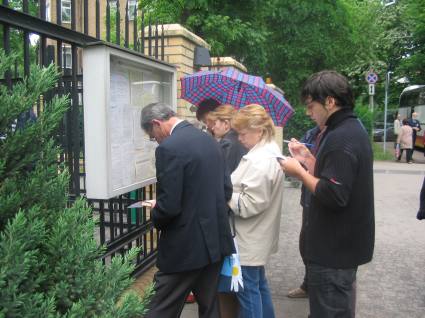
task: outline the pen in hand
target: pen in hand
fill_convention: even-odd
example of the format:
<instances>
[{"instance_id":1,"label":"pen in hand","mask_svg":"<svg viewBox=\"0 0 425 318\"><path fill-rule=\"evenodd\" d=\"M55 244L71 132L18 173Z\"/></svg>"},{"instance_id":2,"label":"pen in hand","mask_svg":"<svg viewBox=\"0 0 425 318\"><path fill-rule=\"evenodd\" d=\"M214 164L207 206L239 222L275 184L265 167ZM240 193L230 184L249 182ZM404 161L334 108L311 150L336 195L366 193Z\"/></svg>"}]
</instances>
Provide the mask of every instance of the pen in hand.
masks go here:
<instances>
[{"instance_id":1,"label":"pen in hand","mask_svg":"<svg viewBox=\"0 0 425 318\"><path fill-rule=\"evenodd\" d=\"M303 145L304 145L308 147L312 147L314 145L310 143L296 142ZM289 143L293 141L287 140L282 140L286 143Z\"/></svg>"}]
</instances>

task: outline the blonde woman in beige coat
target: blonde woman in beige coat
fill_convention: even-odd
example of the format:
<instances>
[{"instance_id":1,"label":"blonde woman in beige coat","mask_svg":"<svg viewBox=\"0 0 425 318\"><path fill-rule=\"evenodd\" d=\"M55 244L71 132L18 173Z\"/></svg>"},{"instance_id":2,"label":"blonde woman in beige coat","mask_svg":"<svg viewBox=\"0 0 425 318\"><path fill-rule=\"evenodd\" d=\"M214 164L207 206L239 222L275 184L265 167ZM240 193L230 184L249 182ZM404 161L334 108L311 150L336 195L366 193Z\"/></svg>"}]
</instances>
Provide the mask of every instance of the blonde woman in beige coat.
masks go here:
<instances>
[{"instance_id":1,"label":"blonde woman in beige coat","mask_svg":"<svg viewBox=\"0 0 425 318\"><path fill-rule=\"evenodd\" d=\"M397 161L400 161L402 156L403 150L406 150L406 162L410 164L411 162L412 164L413 143L413 139L412 137L413 133L413 129L412 128L409 124L407 119L403 119L401 128L400 129L397 139L397 144L399 144L400 150L399 157L398 155Z\"/></svg>"},{"instance_id":2,"label":"blonde woman in beige coat","mask_svg":"<svg viewBox=\"0 0 425 318\"><path fill-rule=\"evenodd\" d=\"M275 318L274 311L264 267L268 261L271 254L277 253L283 194L283 173L276 158L282 156L279 147L273 140L274 134L274 126L270 117L260 105L249 105L240 109L232 120L232 127L239 133L239 141L249 150L247 154L243 156L238 166L231 176L233 187L233 195L229 204L235 215L236 240L239 250L244 288L237 295L240 307L240 317Z\"/></svg>"}]
</instances>

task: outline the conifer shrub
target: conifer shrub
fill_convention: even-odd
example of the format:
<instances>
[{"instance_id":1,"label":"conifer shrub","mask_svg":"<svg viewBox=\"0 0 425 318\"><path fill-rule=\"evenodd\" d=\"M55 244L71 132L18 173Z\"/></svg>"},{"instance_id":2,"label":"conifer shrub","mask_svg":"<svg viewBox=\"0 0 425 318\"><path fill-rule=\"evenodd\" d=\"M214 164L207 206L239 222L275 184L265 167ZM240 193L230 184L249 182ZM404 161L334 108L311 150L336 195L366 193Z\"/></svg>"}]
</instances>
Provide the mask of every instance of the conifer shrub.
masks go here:
<instances>
[{"instance_id":1,"label":"conifer shrub","mask_svg":"<svg viewBox=\"0 0 425 318\"><path fill-rule=\"evenodd\" d=\"M114 257L110 264L104 265L100 258L105 249L98 245L94 237L96 222L86 201L81 198L69 205L68 198L69 175L65 167L58 162L60 148L55 141L55 133L69 105L68 96L56 97L44 105L44 110L36 118L17 125L16 120L29 111L41 96L53 88L59 76L54 65L44 68L32 67L29 76L9 89L4 85L0 85L0 317L115 317L142 317L153 288L148 289L143 299L128 289L132 283L131 274L134 268L134 261L140 250L132 249L124 256ZM0 49L0 75L15 64L16 55L6 55Z\"/></svg>"}]
</instances>

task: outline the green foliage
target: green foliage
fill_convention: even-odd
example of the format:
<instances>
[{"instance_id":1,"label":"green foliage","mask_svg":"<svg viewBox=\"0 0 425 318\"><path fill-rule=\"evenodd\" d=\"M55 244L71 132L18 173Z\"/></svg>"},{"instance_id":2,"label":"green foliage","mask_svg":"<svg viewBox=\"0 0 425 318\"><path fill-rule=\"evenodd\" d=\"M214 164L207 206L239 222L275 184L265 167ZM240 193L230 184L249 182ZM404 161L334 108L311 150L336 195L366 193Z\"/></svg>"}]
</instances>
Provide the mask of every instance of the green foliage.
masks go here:
<instances>
[{"instance_id":1,"label":"green foliage","mask_svg":"<svg viewBox=\"0 0 425 318\"><path fill-rule=\"evenodd\" d=\"M371 138L372 138L373 118L373 114L368 106L359 104L357 104L354 109L354 112L359 119L360 120L367 131L370 137Z\"/></svg>"},{"instance_id":2,"label":"green foliage","mask_svg":"<svg viewBox=\"0 0 425 318\"><path fill-rule=\"evenodd\" d=\"M110 7L110 22L109 20L110 26L110 42L116 44L118 39L117 38L117 17L118 11L116 5ZM125 41L124 36L124 30L120 28L120 35L119 42L123 47ZM120 21L121 21L126 18L124 17L120 15ZM107 22L107 17L105 15L105 27ZM106 40L106 30L105 32L105 42Z\"/></svg>"},{"instance_id":3,"label":"green foliage","mask_svg":"<svg viewBox=\"0 0 425 318\"><path fill-rule=\"evenodd\" d=\"M292 138L301 139L307 131L315 126L315 124L306 114L306 110L305 106L295 106L294 109L294 114L291 119L284 128L283 133L284 139L288 139Z\"/></svg>"},{"instance_id":4,"label":"green foliage","mask_svg":"<svg viewBox=\"0 0 425 318\"><path fill-rule=\"evenodd\" d=\"M368 104L368 90L364 75L371 69L378 74L379 79L375 89L374 106L376 111L383 111L386 72L392 71L389 93L389 108L397 108L400 92L406 85L397 83L397 79L407 76L412 84L425 84L425 0L398 0L394 5L384 6L380 0L359 1L355 0L335 0L313 1L293 0L247 1L169 0L139 0L140 7L146 15L167 23L179 23L188 28L211 44L212 55L232 56L244 64L250 73L266 76L271 75L274 83L285 91L285 95L292 105L296 107L300 89L304 81L310 74L325 69L334 69L347 76L353 88L358 104ZM298 123L291 124L285 128L288 134L300 135L306 126ZM291 121L300 121L297 114Z\"/></svg>"},{"instance_id":5,"label":"green foliage","mask_svg":"<svg viewBox=\"0 0 425 318\"><path fill-rule=\"evenodd\" d=\"M383 145L381 145L377 143L372 143L372 147L374 160L383 161L394 161L395 157L394 156L394 152L386 150L388 151L384 152L382 146Z\"/></svg>"},{"instance_id":6,"label":"green foliage","mask_svg":"<svg viewBox=\"0 0 425 318\"><path fill-rule=\"evenodd\" d=\"M58 126L68 108L69 102L67 96L54 98L44 106L44 110L34 122L29 121L15 129L15 120L23 113L28 111L36 103L40 96L54 87L58 75L53 65L43 69L32 67L30 76L9 90L5 86L0 86L0 317L138 317L144 314L147 298L142 301L134 293L125 292L133 282L130 277L139 249L132 249L125 257L115 257L109 265L103 265L100 258L104 250L98 246L94 237L95 225L91 210L83 199L79 199L67 209L67 190L69 183L69 176L65 168L57 164L60 149L55 145L54 137ZM12 66L17 55L7 56L0 49L0 73Z\"/></svg>"},{"instance_id":7,"label":"green foliage","mask_svg":"<svg viewBox=\"0 0 425 318\"><path fill-rule=\"evenodd\" d=\"M200 0L139 0L141 9L145 12L145 18L154 21L158 20L162 23L179 23L206 40L211 46L212 56L232 56L247 66L251 73L265 74L267 67L267 53L265 49L268 41L269 32L265 27L264 20L268 3L254 0L236 1L231 2L223 0L214 1Z\"/></svg>"},{"instance_id":8,"label":"green foliage","mask_svg":"<svg viewBox=\"0 0 425 318\"><path fill-rule=\"evenodd\" d=\"M404 0L405 6L401 7L403 8L401 15L404 21L406 21L406 32L409 36L408 46L403 47L404 51L404 55L401 57L400 64L398 71L400 73L404 73L410 80L411 84L425 84L425 0Z\"/></svg>"}]
</instances>

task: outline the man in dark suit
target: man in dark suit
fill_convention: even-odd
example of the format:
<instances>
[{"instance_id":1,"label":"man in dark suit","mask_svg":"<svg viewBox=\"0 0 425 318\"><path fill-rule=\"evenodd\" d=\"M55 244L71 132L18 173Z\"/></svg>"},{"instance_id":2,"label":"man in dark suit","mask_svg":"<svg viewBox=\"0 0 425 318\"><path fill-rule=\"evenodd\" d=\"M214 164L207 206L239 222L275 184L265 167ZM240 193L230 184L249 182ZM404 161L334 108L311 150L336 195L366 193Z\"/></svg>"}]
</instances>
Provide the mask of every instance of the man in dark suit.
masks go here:
<instances>
[{"instance_id":1,"label":"man in dark suit","mask_svg":"<svg viewBox=\"0 0 425 318\"><path fill-rule=\"evenodd\" d=\"M141 126L151 139L155 139L159 144L156 150L157 198L152 211L152 220L155 226L161 232L158 244L157 272L154 277L155 293L149 306L149 311L146 317L174 318L179 316L183 308L186 296L192 289L199 306L199 317L219 317L216 294L218 279L223 257L231 254L234 250L227 214L227 201L231 199L232 188L229 176L225 173L224 159L218 144L211 136L197 129L187 122L177 118L173 110L163 103L154 103L143 108L141 116Z\"/></svg>"}]
</instances>

